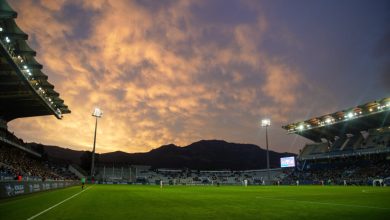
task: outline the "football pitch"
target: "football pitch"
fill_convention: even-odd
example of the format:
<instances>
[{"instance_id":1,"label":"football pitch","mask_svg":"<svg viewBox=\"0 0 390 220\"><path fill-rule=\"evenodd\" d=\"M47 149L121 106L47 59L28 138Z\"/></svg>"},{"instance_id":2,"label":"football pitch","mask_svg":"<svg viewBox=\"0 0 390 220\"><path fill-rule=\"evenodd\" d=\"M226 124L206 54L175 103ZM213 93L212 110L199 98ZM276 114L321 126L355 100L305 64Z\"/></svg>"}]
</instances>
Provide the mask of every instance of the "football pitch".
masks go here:
<instances>
[{"instance_id":1,"label":"football pitch","mask_svg":"<svg viewBox=\"0 0 390 220\"><path fill-rule=\"evenodd\" d=\"M0 219L105 219L219 219L335 219L387 219L390 215L390 187L320 186L250 186L246 187L238 186L164 186L162 189L158 186L122 185L90 185L82 191L80 187L72 187L64 189L33 194L4 200L0 200Z\"/></svg>"}]
</instances>

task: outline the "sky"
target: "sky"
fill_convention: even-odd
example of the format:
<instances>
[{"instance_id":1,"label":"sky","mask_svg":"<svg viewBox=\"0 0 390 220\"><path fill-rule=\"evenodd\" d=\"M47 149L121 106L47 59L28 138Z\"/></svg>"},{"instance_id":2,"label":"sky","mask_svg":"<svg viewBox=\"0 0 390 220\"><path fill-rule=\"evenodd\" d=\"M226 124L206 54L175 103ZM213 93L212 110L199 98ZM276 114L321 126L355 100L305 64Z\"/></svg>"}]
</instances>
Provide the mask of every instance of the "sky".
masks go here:
<instances>
[{"instance_id":1,"label":"sky","mask_svg":"<svg viewBox=\"0 0 390 220\"><path fill-rule=\"evenodd\" d=\"M221 0L122 0L9 0L10 5L18 12L17 24L29 35L28 43L37 53L37 59L43 66L43 71L72 112L60 120L49 116L15 119L8 124L10 130L26 141L60 146L78 150L92 150L95 119L90 115L95 107L100 107L105 113L98 123L97 142L97 152L123 151L128 152L145 152L162 145L172 143L182 146L204 139L216 139L239 143L250 143L265 147L265 129L260 127L261 118L270 118L272 124L269 128L269 149L281 152L298 152L308 140L296 135L289 135L280 126L294 122L329 113L390 96L390 2L385 0L326 0L322 1L302 0L293 1Z\"/></svg>"}]
</instances>

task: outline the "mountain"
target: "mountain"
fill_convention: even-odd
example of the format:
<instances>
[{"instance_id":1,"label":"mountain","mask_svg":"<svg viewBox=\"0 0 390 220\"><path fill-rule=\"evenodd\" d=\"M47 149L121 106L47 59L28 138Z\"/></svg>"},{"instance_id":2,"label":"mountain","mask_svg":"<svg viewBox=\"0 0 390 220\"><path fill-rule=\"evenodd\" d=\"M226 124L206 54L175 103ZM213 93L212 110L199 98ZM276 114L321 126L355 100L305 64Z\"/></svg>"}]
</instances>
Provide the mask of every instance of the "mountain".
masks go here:
<instances>
[{"instance_id":1,"label":"mountain","mask_svg":"<svg viewBox=\"0 0 390 220\"><path fill-rule=\"evenodd\" d=\"M86 152L84 151L78 151L67 148L62 148L62 147L46 145L34 143L28 143L28 144L31 148L39 153L40 153L49 159L54 160L59 162L70 163L74 163L79 164L80 162L80 157Z\"/></svg>"},{"instance_id":2,"label":"mountain","mask_svg":"<svg viewBox=\"0 0 390 220\"><path fill-rule=\"evenodd\" d=\"M107 153L99 154L99 163L106 164L118 163L136 165L150 165L155 168L183 168L205 170L215 170L228 169L237 170L260 169L266 168L266 150L252 144L243 144L231 143L220 140L202 140L184 147L180 147L173 144L162 146L145 153L128 153L119 151ZM49 158L54 158L72 161L72 162L80 163L75 161L80 158L84 151L77 151L50 146L44 146L45 151ZM297 156L291 153L281 153L270 151L270 168L280 167L280 157L291 156Z\"/></svg>"}]
</instances>

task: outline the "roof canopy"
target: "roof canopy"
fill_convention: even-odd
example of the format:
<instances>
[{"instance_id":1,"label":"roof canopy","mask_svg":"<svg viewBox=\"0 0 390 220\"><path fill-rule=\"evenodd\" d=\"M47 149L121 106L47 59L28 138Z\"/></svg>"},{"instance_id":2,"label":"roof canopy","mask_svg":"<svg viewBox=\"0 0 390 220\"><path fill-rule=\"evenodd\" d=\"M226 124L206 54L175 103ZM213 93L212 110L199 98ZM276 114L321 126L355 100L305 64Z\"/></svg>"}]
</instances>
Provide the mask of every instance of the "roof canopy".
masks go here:
<instances>
[{"instance_id":1,"label":"roof canopy","mask_svg":"<svg viewBox=\"0 0 390 220\"><path fill-rule=\"evenodd\" d=\"M344 110L298 122L283 126L289 133L297 134L316 142L320 142L322 138L333 141L336 136L340 137L347 134L355 134L365 130L390 126L390 97L371 102L351 108Z\"/></svg>"},{"instance_id":2,"label":"roof canopy","mask_svg":"<svg viewBox=\"0 0 390 220\"><path fill-rule=\"evenodd\" d=\"M36 52L30 48L26 41L29 36L21 30L17 25L14 20L18 15L8 4L5 0L0 0L0 117L7 121L17 118L34 116L49 115L55 115L58 119L62 119L62 114L70 113L70 111L62 99L59 98L59 94L54 90L54 86L47 81L48 77L42 71L42 65L38 63L35 59Z\"/></svg>"}]
</instances>

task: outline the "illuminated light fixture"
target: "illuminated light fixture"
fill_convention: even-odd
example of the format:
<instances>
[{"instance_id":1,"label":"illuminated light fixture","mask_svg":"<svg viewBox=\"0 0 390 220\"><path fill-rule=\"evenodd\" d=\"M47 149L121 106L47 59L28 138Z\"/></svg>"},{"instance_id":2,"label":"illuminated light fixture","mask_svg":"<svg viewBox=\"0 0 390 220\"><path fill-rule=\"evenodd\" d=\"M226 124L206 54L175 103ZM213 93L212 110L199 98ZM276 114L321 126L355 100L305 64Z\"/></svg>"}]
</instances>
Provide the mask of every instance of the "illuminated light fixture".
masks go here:
<instances>
[{"instance_id":1,"label":"illuminated light fixture","mask_svg":"<svg viewBox=\"0 0 390 220\"><path fill-rule=\"evenodd\" d=\"M299 131L300 130L303 130L304 129L304 125L302 124L298 126Z\"/></svg>"},{"instance_id":2,"label":"illuminated light fixture","mask_svg":"<svg viewBox=\"0 0 390 220\"><path fill-rule=\"evenodd\" d=\"M368 110L371 112L374 110L371 108Z\"/></svg>"},{"instance_id":3,"label":"illuminated light fixture","mask_svg":"<svg viewBox=\"0 0 390 220\"><path fill-rule=\"evenodd\" d=\"M262 127L266 127L271 125L270 119L262 119L261 124Z\"/></svg>"},{"instance_id":4,"label":"illuminated light fixture","mask_svg":"<svg viewBox=\"0 0 390 220\"><path fill-rule=\"evenodd\" d=\"M347 117L350 118L351 118L355 115L351 112L349 113L348 113Z\"/></svg>"},{"instance_id":5,"label":"illuminated light fixture","mask_svg":"<svg viewBox=\"0 0 390 220\"><path fill-rule=\"evenodd\" d=\"M16 57L19 59L21 59L21 56L19 55Z\"/></svg>"},{"instance_id":6,"label":"illuminated light fixture","mask_svg":"<svg viewBox=\"0 0 390 220\"><path fill-rule=\"evenodd\" d=\"M0 32L4 31L3 30L2 26L1 28L0 26Z\"/></svg>"},{"instance_id":7,"label":"illuminated light fixture","mask_svg":"<svg viewBox=\"0 0 390 220\"><path fill-rule=\"evenodd\" d=\"M23 68L26 69L28 68L27 65L23 65Z\"/></svg>"},{"instance_id":8,"label":"illuminated light fixture","mask_svg":"<svg viewBox=\"0 0 390 220\"><path fill-rule=\"evenodd\" d=\"M11 42L9 38L7 37L5 37L5 41L8 43L10 43Z\"/></svg>"},{"instance_id":9,"label":"illuminated light fixture","mask_svg":"<svg viewBox=\"0 0 390 220\"><path fill-rule=\"evenodd\" d=\"M21 60L20 60L22 64L24 61L22 58Z\"/></svg>"},{"instance_id":10,"label":"illuminated light fixture","mask_svg":"<svg viewBox=\"0 0 390 220\"><path fill-rule=\"evenodd\" d=\"M94 110L93 114L92 115L92 116L97 117L102 117L103 113L103 112L100 108L96 107Z\"/></svg>"},{"instance_id":11,"label":"illuminated light fixture","mask_svg":"<svg viewBox=\"0 0 390 220\"><path fill-rule=\"evenodd\" d=\"M328 124L329 124L333 121L329 118L328 118L324 121Z\"/></svg>"},{"instance_id":12,"label":"illuminated light fixture","mask_svg":"<svg viewBox=\"0 0 390 220\"><path fill-rule=\"evenodd\" d=\"M362 114L361 110L359 113L360 114Z\"/></svg>"}]
</instances>

